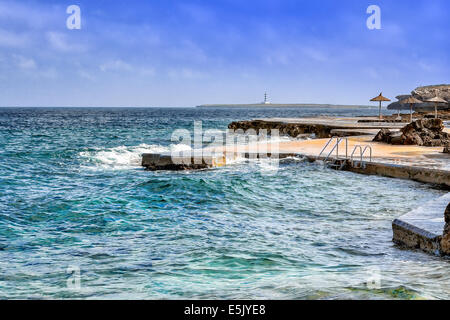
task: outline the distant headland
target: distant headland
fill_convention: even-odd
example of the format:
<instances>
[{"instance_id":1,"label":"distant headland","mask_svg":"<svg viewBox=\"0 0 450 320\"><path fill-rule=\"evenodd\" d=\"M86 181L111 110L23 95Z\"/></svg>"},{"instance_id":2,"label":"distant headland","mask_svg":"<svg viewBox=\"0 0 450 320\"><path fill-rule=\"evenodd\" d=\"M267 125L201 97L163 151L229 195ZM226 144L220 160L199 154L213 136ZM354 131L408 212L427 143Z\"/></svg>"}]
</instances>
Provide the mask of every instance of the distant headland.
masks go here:
<instances>
[{"instance_id":1,"label":"distant headland","mask_svg":"<svg viewBox=\"0 0 450 320\"><path fill-rule=\"evenodd\" d=\"M204 105L200 105L196 108L363 108L370 107L372 106L360 105L344 105L322 104L208 104Z\"/></svg>"},{"instance_id":2,"label":"distant headland","mask_svg":"<svg viewBox=\"0 0 450 320\"><path fill-rule=\"evenodd\" d=\"M354 108L371 107L364 105L345 105L323 104L307 104L305 103L291 104L271 103L266 92L264 95L264 101L260 103L246 104L210 104L200 105L196 108Z\"/></svg>"}]
</instances>

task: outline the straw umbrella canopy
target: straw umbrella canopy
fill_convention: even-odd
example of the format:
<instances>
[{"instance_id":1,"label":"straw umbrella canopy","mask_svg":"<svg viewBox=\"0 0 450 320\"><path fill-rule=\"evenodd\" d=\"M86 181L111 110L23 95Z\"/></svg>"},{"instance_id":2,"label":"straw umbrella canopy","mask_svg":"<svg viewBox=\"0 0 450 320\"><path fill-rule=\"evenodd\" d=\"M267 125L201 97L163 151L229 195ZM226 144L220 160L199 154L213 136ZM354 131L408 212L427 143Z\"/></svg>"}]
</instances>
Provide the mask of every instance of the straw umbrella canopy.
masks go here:
<instances>
[{"instance_id":1,"label":"straw umbrella canopy","mask_svg":"<svg viewBox=\"0 0 450 320\"><path fill-rule=\"evenodd\" d=\"M409 110L409 105L401 104L400 100L401 101L404 100L412 96L410 95L398 95L400 96L396 96L396 98L398 101L392 103L386 108L389 110L396 110L398 113L398 117L400 117L400 111L403 110Z\"/></svg>"},{"instance_id":2,"label":"straw umbrella canopy","mask_svg":"<svg viewBox=\"0 0 450 320\"><path fill-rule=\"evenodd\" d=\"M380 121L382 119L381 110L382 102L387 102L391 101L391 100L383 96L381 92L378 96L370 100L371 101L375 102L379 102L379 117Z\"/></svg>"},{"instance_id":3,"label":"straw umbrella canopy","mask_svg":"<svg viewBox=\"0 0 450 320\"><path fill-rule=\"evenodd\" d=\"M447 101L437 96L436 97L429 99L428 99L424 102L427 102L434 103L435 109L435 117L437 120L438 116L437 113L438 105L443 103L447 104Z\"/></svg>"},{"instance_id":4,"label":"straw umbrella canopy","mask_svg":"<svg viewBox=\"0 0 450 320\"><path fill-rule=\"evenodd\" d=\"M418 104L424 103L423 102L417 99L412 96L408 98L401 101L399 102L402 104L409 104L410 106L410 120L412 123L413 119L413 115L412 117L413 111L413 105Z\"/></svg>"}]
</instances>

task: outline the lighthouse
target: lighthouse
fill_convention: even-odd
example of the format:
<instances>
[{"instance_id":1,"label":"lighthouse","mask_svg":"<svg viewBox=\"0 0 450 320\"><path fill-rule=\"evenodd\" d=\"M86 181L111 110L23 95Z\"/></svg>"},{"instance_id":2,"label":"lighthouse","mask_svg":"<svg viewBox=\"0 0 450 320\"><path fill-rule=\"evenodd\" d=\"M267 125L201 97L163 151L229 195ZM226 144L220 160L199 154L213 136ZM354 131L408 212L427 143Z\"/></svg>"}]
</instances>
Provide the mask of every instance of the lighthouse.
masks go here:
<instances>
[{"instance_id":1,"label":"lighthouse","mask_svg":"<svg viewBox=\"0 0 450 320\"><path fill-rule=\"evenodd\" d=\"M263 104L267 105L272 103L268 100L268 96L266 91L264 95L264 100Z\"/></svg>"}]
</instances>

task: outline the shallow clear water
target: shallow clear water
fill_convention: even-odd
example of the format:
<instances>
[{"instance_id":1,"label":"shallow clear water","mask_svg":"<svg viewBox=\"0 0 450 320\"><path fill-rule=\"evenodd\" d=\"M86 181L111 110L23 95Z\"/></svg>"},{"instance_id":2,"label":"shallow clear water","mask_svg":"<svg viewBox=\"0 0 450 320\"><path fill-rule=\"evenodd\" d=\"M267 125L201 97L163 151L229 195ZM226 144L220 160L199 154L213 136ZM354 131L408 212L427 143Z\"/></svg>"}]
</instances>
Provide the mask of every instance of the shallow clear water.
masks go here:
<instances>
[{"instance_id":1,"label":"shallow clear water","mask_svg":"<svg viewBox=\"0 0 450 320\"><path fill-rule=\"evenodd\" d=\"M381 299L450 298L450 266L448 261L418 252L401 250L392 244L391 221L425 201L439 197L444 191L413 182L334 171L296 159L284 160L276 174L265 176L258 162L196 172L146 172L139 167L140 153L169 150L171 134L176 127L192 129L194 120L203 120L203 127L224 130L230 121L259 117L288 117L317 115L315 109L212 109L5 109L0 109L0 298L188 298L216 298L327 299L358 298ZM69 266L81 269L81 289L75 291L67 286ZM351 115L378 112L375 108L367 110L320 110L320 114Z\"/></svg>"}]
</instances>

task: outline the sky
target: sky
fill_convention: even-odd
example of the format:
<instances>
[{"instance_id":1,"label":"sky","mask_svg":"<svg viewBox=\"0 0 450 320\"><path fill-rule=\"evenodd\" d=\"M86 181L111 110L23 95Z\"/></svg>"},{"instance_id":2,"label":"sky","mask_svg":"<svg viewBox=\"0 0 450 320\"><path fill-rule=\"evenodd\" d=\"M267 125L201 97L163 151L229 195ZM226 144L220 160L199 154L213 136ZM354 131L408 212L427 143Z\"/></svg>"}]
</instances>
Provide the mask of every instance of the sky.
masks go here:
<instances>
[{"instance_id":1,"label":"sky","mask_svg":"<svg viewBox=\"0 0 450 320\"><path fill-rule=\"evenodd\" d=\"M0 0L0 106L26 106L183 107L219 103L260 103L266 90L273 103L321 103L370 105L369 100L381 92L391 99L400 94L409 94L416 86L449 83L450 67L450 2L446 0L315 0L209 0L205 1L117 0ZM69 30L65 21L71 16L65 12L70 5L78 5L81 10L81 30ZM381 11L381 30L370 30L366 24L369 5L378 5Z\"/></svg>"}]
</instances>

